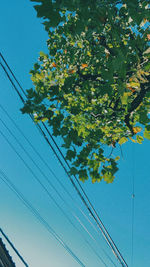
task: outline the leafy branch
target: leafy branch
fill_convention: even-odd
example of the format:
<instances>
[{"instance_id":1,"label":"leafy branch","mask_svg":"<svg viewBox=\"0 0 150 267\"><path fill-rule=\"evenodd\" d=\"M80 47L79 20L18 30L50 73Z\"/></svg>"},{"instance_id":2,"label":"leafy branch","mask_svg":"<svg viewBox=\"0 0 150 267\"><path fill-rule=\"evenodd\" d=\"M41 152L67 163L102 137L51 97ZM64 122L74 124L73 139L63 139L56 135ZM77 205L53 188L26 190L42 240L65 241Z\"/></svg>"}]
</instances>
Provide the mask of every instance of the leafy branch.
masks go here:
<instances>
[{"instance_id":1,"label":"leafy branch","mask_svg":"<svg viewBox=\"0 0 150 267\"><path fill-rule=\"evenodd\" d=\"M132 125L130 123L130 117L133 111L134 113L135 111L143 101L144 98L147 92L150 91L150 81L148 83L147 82L145 86L145 84L141 84L141 89L139 93L133 101L131 102L130 107L128 110L128 113L125 117L125 122L127 126L130 130L133 136L134 134L134 133ZM150 78L148 79L150 80Z\"/></svg>"},{"instance_id":2,"label":"leafy branch","mask_svg":"<svg viewBox=\"0 0 150 267\"><path fill-rule=\"evenodd\" d=\"M60 6L60 1L31 0L39 3L35 7L38 17L44 18L44 24L49 35L48 43L48 54L41 52L38 63L34 65L34 69L31 72L31 78L34 85L34 89L28 90L28 99L22 110L25 113L32 113L37 121L46 120L53 131L53 135L62 137L64 142L63 147L66 147L66 157L71 163L71 170L72 174L77 174L80 180L84 181L91 177L92 182L100 181L103 179L108 183L112 182L118 169L115 147L119 144L120 147L130 139L134 141L131 137L143 129L137 126L139 123L145 128L144 137L150 139L150 128L148 115L150 104L150 73L149 54L150 56L149 44L150 34L146 23L149 21L149 7L144 3L147 1L112 1L108 0L102 1L97 0L93 1L87 1L87 5L83 5L83 0L75 1L62 0ZM141 144L143 140L142 136L136 135L136 141ZM112 148L109 156L107 158L107 148Z\"/></svg>"}]
</instances>

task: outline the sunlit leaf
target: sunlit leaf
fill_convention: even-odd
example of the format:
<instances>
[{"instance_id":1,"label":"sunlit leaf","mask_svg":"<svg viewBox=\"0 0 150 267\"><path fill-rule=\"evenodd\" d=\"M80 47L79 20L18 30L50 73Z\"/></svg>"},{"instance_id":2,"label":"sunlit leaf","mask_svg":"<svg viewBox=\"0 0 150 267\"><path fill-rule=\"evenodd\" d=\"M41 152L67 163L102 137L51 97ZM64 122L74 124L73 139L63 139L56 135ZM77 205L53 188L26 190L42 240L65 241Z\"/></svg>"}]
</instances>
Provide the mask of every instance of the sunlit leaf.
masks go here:
<instances>
[{"instance_id":1,"label":"sunlit leaf","mask_svg":"<svg viewBox=\"0 0 150 267\"><path fill-rule=\"evenodd\" d=\"M129 140L125 137L123 137L117 142L121 145L127 142Z\"/></svg>"},{"instance_id":2,"label":"sunlit leaf","mask_svg":"<svg viewBox=\"0 0 150 267\"><path fill-rule=\"evenodd\" d=\"M128 98L130 95L130 93L126 92L125 93L124 91L123 96L121 96L121 101L123 105L126 105L128 102Z\"/></svg>"},{"instance_id":3,"label":"sunlit leaf","mask_svg":"<svg viewBox=\"0 0 150 267\"><path fill-rule=\"evenodd\" d=\"M133 131L135 135L136 134L140 132L141 132L142 128L140 127L133 127Z\"/></svg>"},{"instance_id":4,"label":"sunlit leaf","mask_svg":"<svg viewBox=\"0 0 150 267\"><path fill-rule=\"evenodd\" d=\"M147 131L145 128L144 135L145 138L150 140L150 131Z\"/></svg>"},{"instance_id":5,"label":"sunlit leaf","mask_svg":"<svg viewBox=\"0 0 150 267\"><path fill-rule=\"evenodd\" d=\"M136 137L137 139L137 141L139 144L143 144L142 143L144 139L142 136L137 135Z\"/></svg>"}]
</instances>

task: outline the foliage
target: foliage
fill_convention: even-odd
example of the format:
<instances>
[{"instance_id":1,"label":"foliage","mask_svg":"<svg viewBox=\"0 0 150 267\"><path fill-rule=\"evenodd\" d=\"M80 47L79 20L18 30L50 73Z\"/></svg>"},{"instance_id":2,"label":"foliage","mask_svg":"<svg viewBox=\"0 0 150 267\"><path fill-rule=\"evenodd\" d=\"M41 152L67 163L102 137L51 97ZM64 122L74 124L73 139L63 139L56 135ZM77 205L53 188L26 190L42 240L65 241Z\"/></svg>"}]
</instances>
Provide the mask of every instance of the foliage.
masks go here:
<instances>
[{"instance_id":1,"label":"foliage","mask_svg":"<svg viewBox=\"0 0 150 267\"><path fill-rule=\"evenodd\" d=\"M114 158L111 151L110 156L106 156L105 148L109 147L113 150L117 145L120 146L130 139L134 142L142 143L144 137L150 139L150 121L148 114L150 111L150 64L148 60L150 56L149 45L150 36L149 27L149 20L150 12L146 1L140 1L136 0L128 1L122 0L118 1L102 0L87 0L85 5L85 0L58 0L54 1L42 0L30 0L41 3L41 5L36 5L37 15L44 18L44 25L49 34L49 38L47 42L49 54L41 53L38 61L31 72L32 78L35 88L28 90L28 99L21 112L34 114L35 121L38 122L47 120L49 125L52 127L54 135L63 137L64 142L63 146L67 149L66 159L72 162L71 174L78 174L80 179L83 181L91 177L93 182L104 180L109 183L113 181L114 175L118 169L117 164L118 157Z\"/></svg>"}]
</instances>

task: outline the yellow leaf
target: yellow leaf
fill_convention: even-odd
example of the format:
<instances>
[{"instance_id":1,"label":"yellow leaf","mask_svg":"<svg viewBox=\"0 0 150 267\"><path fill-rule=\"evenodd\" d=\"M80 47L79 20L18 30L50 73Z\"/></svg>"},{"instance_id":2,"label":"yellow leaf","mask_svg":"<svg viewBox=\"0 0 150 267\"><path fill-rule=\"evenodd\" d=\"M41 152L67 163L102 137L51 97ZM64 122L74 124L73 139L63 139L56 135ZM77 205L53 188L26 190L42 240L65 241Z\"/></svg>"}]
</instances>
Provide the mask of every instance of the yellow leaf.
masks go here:
<instances>
[{"instance_id":1,"label":"yellow leaf","mask_svg":"<svg viewBox=\"0 0 150 267\"><path fill-rule=\"evenodd\" d=\"M136 138L138 143L141 144L142 144L142 143L144 139L142 136L137 135Z\"/></svg>"},{"instance_id":2,"label":"yellow leaf","mask_svg":"<svg viewBox=\"0 0 150 267\"><path fill-rule=\"evenodd\" d=\"M149 72L144 72L144 75L149 76L150 74Z\"/></svg>"},{"instance_id":3,"label":"yellow leaf","mask_svg":"<svg viewBox=\"0 0 150 267\"><path fill-rule=\"evenodd\" d=\"M142 128L140 127L133 127L133 131L135 135L136 134L142 130Z\"/></svg>"},{"instance_id":4,"label":"yellow leaf","mask_svg":"<svg viewBox=\"0 0 150 267\"><path fill-rule=\"evenodd\" d=\"M91 56L91 55L90 51L87 51L87 55L90 56Z\"/></svg>"},{"instance_id":5,"label":"yellow leaf","mask_svg":"<svg viewBox=\"0 0 150 267\"><path fill-rule=\"evenodd\" d=\"M70 45L74 46L75 44L76 43L72 41L71 40Z\"/></svg>"},{"instance_id":6,"label":"yellow leaf","mask_svg":"<svg viewBox=\"0 0 150 267\"><path fill-rule=\"evenodd\" d=\"M128 96L130 96L132 94L128 92L124 92L124 93L121 97L121 101L123 105L126 105L128 102Z\"/></svg>"},{"instance_id":7,"label":"yellow leaf","mask_svg":"<svg viewBox=\"0 0 150 267\"><path fill-rule=\"evenodd\" d=\"M76 88L75 91L77 92L81 92L79 88Z\"/></svg>"},{"instance_id":8,"label":"yellow leaf","mask_svg":"<svg viewBox=\"0 0 150 267\"><path fill-rule=\"evenodd\" d=\"M121 145L129 140L125 137L122 137L119 141L118 143Z\"/></svg>"},{"instance_id":9,"label":"yellow leaf","mask_svg":"<svg viewBox=\"0 0 150 267\"><path fill-rule=\"evenodd\" d=\"M132 82L128 85L131 87L135 88L139 88L140 87L140 83L136 82Z\"/></svg>"},{"instance_id":10,"label":"yellow leaf","mask_svg":"<svg viewBox=\"0 0 150 267\"><path fill-rule=\"evenodd\" d=\"M113 48L113 45L110 43L108 43L108 46L109 48Z\"/></svg>"},{"instance_id":11,"label":"yellow leaf","mask_svg":"<svg viewBox=\"0 0 150 267\"><path fill-rule=\"evenodd\" d=\"M94 184L96 182L96 178L92 178L92 183Z\"/></svg>"},{"instance_id":12,"label":"yellow leaf","mask_svg":"<svg viewBox=\"0 0 150 267\"><path fill-rule=\"evenodd\" d=\"M79 48L82 48L83 47L81 42L78 42L77 44Z\"/></svg>"},{"instance_id":13,"label":"yellow leaf","mask_svg":"<svg viewBox=\"0 0 150 267\"><path fill-rule=\"evenodd\" d=\"M124 45L127 45L128 44L126 40L123 41Z\"/></svg>"},{"instance_id":14,"label":"yellow leaf","mask_svg":"<svg viewBox=\"0 0 150 267\"><path fill-rule=\"evenodd\" d=\"M137 143L137 141L130 137L129 138L132 142Z\"/></svg>"}]
</instances>

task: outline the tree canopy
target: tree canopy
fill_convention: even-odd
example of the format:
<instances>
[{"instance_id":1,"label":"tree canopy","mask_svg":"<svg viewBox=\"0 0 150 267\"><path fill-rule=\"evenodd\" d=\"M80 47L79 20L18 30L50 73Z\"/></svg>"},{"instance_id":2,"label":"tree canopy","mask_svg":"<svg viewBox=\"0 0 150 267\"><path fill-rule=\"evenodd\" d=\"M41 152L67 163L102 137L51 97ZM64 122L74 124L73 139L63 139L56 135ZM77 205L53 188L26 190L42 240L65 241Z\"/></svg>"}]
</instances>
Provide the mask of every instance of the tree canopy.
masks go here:
<instances>
[{"instance_id":1,"label":"tree canopy","mask_svg":"<svg viewBox=\"0 0 150 267\"><path fill-rule=\"evenodd\" d=\"M71 163L71 174L78 175L80 180L84 181L91 176L92 182L104 180L109 183L113 181L115 173L118 170L117 163L119 156L113 156L112 150L121 145L129 140L141 144L144 138L150 139L150 120L149 116L150 108L150 65L149 61L150 55L150 34L149 23L150 15L148 1L131 0L133 1L117 0L113 1L107 0L74 0L70 1L66 0L30 0L39 3L35 8L37 12L37 16L44 19L44 24L49 36L47 43L48 49L48 55L40 51L40 56L31 73L31 78L35 87L27 90L28 98L22 110L23 113L32 113L37 123L41 121L46 121L53 130L54 136L61 136L64 141L63 147L67 149L66 157ZM110 151L108 156L108 147Z\"/></svg>"}]
</instances>

